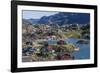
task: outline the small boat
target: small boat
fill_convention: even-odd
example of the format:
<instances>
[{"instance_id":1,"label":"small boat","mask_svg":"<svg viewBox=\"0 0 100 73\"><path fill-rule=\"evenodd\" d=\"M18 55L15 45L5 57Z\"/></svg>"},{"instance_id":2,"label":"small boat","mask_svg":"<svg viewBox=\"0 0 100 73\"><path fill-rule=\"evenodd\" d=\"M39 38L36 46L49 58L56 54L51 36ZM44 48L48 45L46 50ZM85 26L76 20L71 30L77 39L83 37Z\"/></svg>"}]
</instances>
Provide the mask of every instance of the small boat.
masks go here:
<instances>
[{"instance_id":1,"label":"small boat","mask_svg":"<svg viewBox=\"0 0 100 73\"><path fill-rule=\"evenodd\" d=\"M75 48L74 51L79 51L81 49L79 48Z\"/></svg>"}]
</instances>

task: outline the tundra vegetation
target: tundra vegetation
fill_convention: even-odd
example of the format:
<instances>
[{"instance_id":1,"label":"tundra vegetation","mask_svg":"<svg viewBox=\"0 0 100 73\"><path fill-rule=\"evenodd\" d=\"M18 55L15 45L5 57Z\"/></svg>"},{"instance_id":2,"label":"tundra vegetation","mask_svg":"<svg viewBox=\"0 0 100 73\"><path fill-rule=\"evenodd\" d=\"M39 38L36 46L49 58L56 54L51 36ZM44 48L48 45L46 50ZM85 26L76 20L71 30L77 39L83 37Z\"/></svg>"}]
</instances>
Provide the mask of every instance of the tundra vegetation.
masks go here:
<instances>
[{"instance_id":1,"label":"tundra vegetation","mask_svg":"<svg viewBox=\"0 0 100 73\"><path fill-rule=\"evenodd\" d=\"M74 38L83 39L77 42L78 43L85 43L85 42L87 43L86 39L89 39L90 38L89 33L90 35L89 28L88 24L84 26L76 26L72 27L72 25L67 26L63 27L59 26L61 27L58 28L44 24L33 25L31 24L23 24L22 31L23 32L22 35L23 39L22 37L22 48L23 58L23 62L44 61L60 60L70 60L75 59L73 55L70 54L70 53L75 51L75 49L79 48L75 46L75 44L67 42L67 41L64 40L70 38Z\"/></svg>"}]
</instances>

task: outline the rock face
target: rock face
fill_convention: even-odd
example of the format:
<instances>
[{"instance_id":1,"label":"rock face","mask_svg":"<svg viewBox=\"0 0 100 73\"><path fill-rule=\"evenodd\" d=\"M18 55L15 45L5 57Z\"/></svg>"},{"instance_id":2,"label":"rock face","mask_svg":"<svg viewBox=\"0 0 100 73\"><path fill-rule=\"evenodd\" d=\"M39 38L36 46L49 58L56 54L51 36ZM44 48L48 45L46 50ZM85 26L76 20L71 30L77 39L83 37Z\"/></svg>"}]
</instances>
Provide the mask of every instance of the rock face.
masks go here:
<instances>
[{"instance_id":1,"label":"rock face","mask_svg":"<svg viewBox=\"0 0 100 73\"><path fill-rule=\"evenodd\" d=\"M70 13L66 12L68 13L64 12L59 12L59 13L54 15L48 16L43 16L38 22L38 23L43 24L57 24L61 26L61 25L72 24L85 24L89 23L90 19L90 14L84 13Z\"/></svg>"}]
</instances>

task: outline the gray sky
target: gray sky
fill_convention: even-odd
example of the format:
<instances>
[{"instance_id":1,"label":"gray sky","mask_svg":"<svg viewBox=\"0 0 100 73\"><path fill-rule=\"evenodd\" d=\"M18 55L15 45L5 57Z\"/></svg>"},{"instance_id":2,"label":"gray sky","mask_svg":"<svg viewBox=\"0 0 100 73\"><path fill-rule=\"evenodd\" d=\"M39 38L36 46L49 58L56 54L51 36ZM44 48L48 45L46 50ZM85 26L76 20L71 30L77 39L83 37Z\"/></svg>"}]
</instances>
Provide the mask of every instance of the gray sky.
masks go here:
<instances>
[{"instance_id":1,"label":"gray sky","mask_svg":"<svg viewBox=\"0 0 100 73\"><path fill-rule=\"evenodd\" d=\"M51 12L43 11L35 11L29 10L31 11L27 10L23 10L22 14L23 12L23 18L26 19L31 19L31 18L35 19L39 19L44 16L48 16L53 15L59 13L57 12L53 12L49 11Z\"/></svg>"}]
</instances>

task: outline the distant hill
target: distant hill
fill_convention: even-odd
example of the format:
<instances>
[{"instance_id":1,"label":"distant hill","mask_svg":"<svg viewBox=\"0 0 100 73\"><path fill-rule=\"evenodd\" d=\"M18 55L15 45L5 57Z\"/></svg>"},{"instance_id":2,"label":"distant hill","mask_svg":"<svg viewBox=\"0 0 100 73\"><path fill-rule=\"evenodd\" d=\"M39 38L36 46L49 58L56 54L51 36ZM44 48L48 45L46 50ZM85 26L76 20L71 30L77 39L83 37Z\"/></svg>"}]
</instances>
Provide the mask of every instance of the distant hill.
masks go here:
<instances>
[{"instance_id":1,"label":"distant hill","mask_svg":"<svg viewBox=\"0 0 100 73\"><path fill-rule=\"evenodd\" d=\"M22 19L22 24L27 25L32 25L32 21L31 23L28 19Z\"/></svg>"},{"instance_id":2,"label":"distant hill","mask_svg":"<svg viewBox=\"0 0 100 73\"><path fill-rule=\"evenodd\" d=\"M29 21L33 24L38 24L39 19L29 19Z\"/></svg>"},{"instance_id":3,"label":"distant hill","mask_svg":"<svg viewBox=\"0 0 100 73\"><path fill-rule=\"evenodd\" d=\"M59 26L69 24L86 24L90 22L90 14L86 13L76 13L66 12L68 13L64 12L59 12L59 13L49 16L44 16L39 19L30 19L22 21L25 23L36 24L58 24Z\"/></svg>"},{"instance_id":4,"label":"distant hill","mask_svg":"<svg viewBox=\"0 0 100 73\"><path fill-rule=\"evenodd\" d=\"M59 13L54 15L48 16L43 16L38 22L38 23L43 24L56 24L60 25L71 24L77 23L78 24L86 24L90 22L90 15L86 13L71 13L59 12Z\"/></svg>"}]
</instances>

